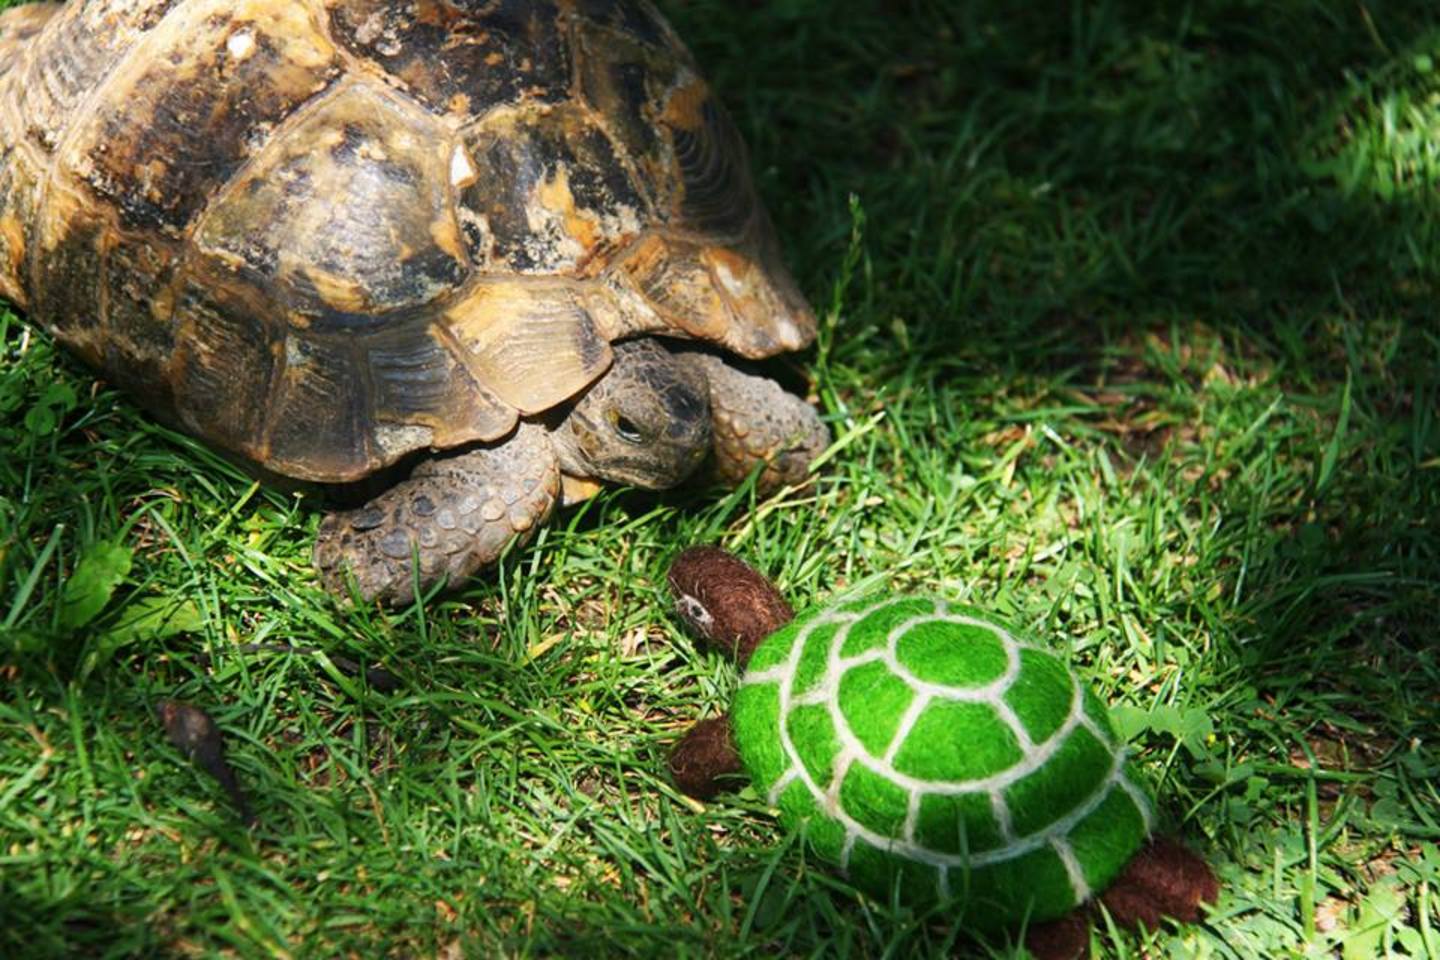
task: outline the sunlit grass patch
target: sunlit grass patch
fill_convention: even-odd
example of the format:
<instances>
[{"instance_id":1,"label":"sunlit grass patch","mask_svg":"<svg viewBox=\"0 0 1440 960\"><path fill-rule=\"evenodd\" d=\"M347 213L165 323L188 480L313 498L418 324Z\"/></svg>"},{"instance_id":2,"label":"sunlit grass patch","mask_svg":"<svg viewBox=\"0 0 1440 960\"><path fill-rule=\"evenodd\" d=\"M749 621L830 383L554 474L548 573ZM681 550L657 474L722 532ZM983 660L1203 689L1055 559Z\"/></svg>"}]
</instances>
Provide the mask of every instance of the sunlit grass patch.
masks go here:
<instances>
[{"instance_id":1,"label":"sunlit grass patch","mask_svg":"<svg viewBox=\"0 0 1440 960\"><path fill-rule=\"evenodd\" d=\"M757 178L805 290L825 318L822 345L798 363L840 442L813 486L770 501L694 488L656 496L615 490L560 516L489 575L419 608L346 610L321 592L308 565L316 498L267 485L151 419L10 312L0 316L0 954L557 955L933 955L957 935L938 923L861 898L784 837L752 790L698 808L663 776L666 748L695 717L726 708L735 671L692 645L668 613L663 574L674 553L693 542L724 542L775 578L798 607L861 585L927 590L986 607L1055 644L1111 702L1144 776L1159 788L1161 820L1216 863L1227 891L1205 925L1098 942L1103 956L1440 956L1440 752L1440 647L1440 325L1436 321L1434 128L1437 19L1431 5L1323 3L1033 6L993 3L703 3L665 4L750 140ZM213 713L261 820L242 830L221 790L167 745L149 711L159 697L182 697ZM393 675L385 693L343 663Z\"/></svg>"}]
</instances>

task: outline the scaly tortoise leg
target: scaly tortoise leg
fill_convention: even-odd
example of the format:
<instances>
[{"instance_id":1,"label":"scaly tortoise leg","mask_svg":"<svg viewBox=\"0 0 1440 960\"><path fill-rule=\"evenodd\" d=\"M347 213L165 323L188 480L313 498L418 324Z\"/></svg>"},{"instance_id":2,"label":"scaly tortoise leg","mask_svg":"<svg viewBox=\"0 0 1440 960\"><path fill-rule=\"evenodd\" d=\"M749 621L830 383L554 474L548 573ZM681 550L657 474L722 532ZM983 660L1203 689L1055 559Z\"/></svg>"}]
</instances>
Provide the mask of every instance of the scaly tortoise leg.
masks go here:
<instances>
[{"instance_id":1,"label":"scaly tortoise leg","mask_svg":"<svg viewBox=\"0 0 1440 960\"><path fill-rule=\"evenodd\" d=\"M830 443L830 435L814 408L770 379L740 371L720 358L698 350L685 351L704 371L709 382L717 478L731 488L743 482L757 464L765 464L756 484L761 495L770 494L785 485L800 485L807 479L809 466Z\"/></svg>"},{"instance_id":2,"label":"scaly tortoise leg","mask_svg":"<svg viewBox=\"0 0 1440 960\"><path fill-rule=\"evenodd\" d=\"M514 434L492 446L421 462L409 479L389 489L359 509L330 515L322 522L314 550L314 561L325 588L343 597L347 589L346 573L353 575L361 599L403 603L414 599L415 577L412 560L419 556L419 587L423 590L444 579L454 584L495 561L512 541L527 539L551 511L560 492L560 474L555 456L543 429L523 422Z\"/></svg>"}]
</instances>

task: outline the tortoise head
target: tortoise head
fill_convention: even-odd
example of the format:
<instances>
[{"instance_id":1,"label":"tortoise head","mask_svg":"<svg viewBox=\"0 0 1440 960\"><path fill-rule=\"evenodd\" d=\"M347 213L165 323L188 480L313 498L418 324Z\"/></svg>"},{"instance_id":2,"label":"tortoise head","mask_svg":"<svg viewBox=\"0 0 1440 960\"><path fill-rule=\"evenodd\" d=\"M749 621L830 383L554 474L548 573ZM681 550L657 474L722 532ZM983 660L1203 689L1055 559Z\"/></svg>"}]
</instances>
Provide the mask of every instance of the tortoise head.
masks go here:
<instances>
[{"instance_id":1,"label":"tortoise head","mask_svg":"<svg viewBox=\"0 0 1440 960\"><path fill-rule=\"evenodd\" d=\"M651 338L613 344L613 365L576 400L551 435L560 450L563 471L572 475L631 484L644 488L659 489L676 485L690 475L711 449L712 433L708 382L701 368L682 355L669 351Z\"/></svg>"}]
</instances>

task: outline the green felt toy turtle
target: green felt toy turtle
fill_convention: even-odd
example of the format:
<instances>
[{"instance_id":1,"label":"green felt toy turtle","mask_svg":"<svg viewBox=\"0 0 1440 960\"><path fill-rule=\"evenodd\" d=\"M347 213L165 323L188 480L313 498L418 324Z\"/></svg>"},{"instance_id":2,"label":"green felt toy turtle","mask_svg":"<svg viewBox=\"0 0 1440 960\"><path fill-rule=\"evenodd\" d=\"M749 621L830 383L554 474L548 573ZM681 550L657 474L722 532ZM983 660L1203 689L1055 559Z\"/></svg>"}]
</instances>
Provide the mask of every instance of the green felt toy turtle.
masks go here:
<instances>
[{"instance_id":1,"label":"green felt toy turtle","mask_svg":"<svg viewBox=\"0 0 1440 960\"><path fill-rule=\"evenodd\" d=\"M888 902L893 893L919 908L939 903L962 909L962 922L976 931L1028 927L1031 951L1050 958L1079 956L1087 938L1078 908L1099 893L1120 921L1154 926L1162 915L1196 920L1200 903L1215 898L1216 883L1209 867L1178 844L1150 839L1151 800L1128 765L1103 704L1061 659L983 611L934 597L877 595L821 607L796 618L772 584L734 557L716 548L692 548L676 559L669 576L681 617L702 637L732 653L747 666L729 718L701 722L677 748L670 763L677 782L689 794L709 798L720 788L719 778L744 769L790 829L803 829L815 854L842 867L855 885Z\"/></svg>"}]
</instances>

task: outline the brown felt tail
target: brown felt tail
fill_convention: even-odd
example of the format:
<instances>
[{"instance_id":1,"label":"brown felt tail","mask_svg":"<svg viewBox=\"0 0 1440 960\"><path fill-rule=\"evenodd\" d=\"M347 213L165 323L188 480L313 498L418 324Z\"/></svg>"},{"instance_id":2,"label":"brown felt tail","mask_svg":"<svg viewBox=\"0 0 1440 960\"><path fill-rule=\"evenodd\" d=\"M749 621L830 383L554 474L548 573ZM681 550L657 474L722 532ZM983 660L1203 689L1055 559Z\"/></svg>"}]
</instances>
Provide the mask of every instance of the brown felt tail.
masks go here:
<instances>
[{"instance_id":1,"label":"brown felt tail","mask_svg":"<svg viewBox=\"0 0 1440 960\"><path fill-rule=\"evenodd\" d=\"M1119 925L1131 928L1140 927L1157 928L1166 916L1186 923L1200 920L1203 905L1215 902L1219 891L1218 879L1207 863L1179 842L1165 837L1154 837L1130 861L1121 875L1101 896L1102 903Z\"/></svg>"},{"instance_id":2,"label":"brown felt tail","mask_svg":"<svg viewBox=\"0 0 1440 960\"><path fill-rule=\"evenodd\" d=\"M1207 863L1183 845L1169 838L1154 837L1126 865L1121 875L1099 898L1117 925L1126 928L1157 928L1165 917L1188 923L1198 921L1204 905L1215 902L1219 891L1219 881ZM1093 909L1087 904L1058 919L1028 927L1024 940L1025 948L1037 960L1086 960L1090 956L1089 919Z\"/></svg>"}]
</instances>

